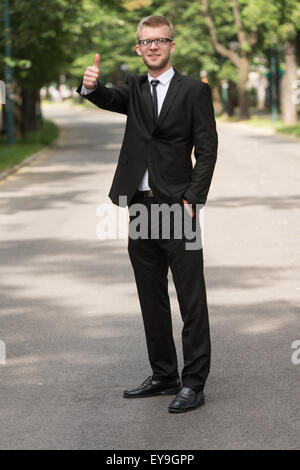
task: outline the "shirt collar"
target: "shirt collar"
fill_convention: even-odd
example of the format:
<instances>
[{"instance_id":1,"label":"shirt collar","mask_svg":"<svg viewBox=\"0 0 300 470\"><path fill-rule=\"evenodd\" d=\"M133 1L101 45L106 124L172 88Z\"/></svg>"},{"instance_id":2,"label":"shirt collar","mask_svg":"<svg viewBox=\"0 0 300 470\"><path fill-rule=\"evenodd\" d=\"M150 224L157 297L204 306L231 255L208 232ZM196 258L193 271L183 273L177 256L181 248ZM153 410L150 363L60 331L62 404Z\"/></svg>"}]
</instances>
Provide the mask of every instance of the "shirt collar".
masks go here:
<instances>
[{"instance_id":1,"label":"shirt collar","mask_svg":"<svg viewBox=\"0 0 300 470\"><path fill-rule=\"evenodd\" d=\"M175 72L172 66L168 69L168 70L157 77L155 77L157 79L164 85L168 83L173 76ZM152 77L148 72L148 78L149 84L153 78L154 79L154 77Z\"/></svg>"}]
</instances>

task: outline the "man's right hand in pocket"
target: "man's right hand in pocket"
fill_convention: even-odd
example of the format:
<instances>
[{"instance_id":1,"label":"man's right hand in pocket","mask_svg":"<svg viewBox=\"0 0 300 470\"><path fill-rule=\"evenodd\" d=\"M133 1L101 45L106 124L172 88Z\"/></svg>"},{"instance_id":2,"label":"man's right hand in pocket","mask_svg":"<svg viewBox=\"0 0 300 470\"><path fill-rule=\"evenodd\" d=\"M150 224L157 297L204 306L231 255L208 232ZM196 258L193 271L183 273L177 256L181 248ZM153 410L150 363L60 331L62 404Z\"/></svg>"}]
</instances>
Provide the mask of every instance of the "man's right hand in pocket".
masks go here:
<instances>
[{"instance_id":1,"label":"man's right hand in pocket","mask_svg":"<svg viewBox=\"0 0 300 470\"><path fill-rule=\"evenodd\" d=\"M96 53L95 58L94 65L92 66L87 67L86 71L85 71L83 79L83 83L84 87L88 90L92 90L96 88L97 86L97 81L99 77L100 71L100 67L99 69L100 63L100 55Z\"/></svg>"}]
</instances>

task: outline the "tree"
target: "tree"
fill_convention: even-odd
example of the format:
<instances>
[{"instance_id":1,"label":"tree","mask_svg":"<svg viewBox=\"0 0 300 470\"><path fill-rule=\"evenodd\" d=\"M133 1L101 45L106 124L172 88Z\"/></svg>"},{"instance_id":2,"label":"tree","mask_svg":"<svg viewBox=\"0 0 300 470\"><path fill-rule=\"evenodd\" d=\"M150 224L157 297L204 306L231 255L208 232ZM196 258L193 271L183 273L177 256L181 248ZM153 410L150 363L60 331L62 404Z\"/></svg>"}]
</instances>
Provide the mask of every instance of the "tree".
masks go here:
<instances>
[{"instance_id":1,"label":"tree","mask_svg":"<svg viewBox=\"0 0 300 470\"><path fill-rule=\"evenodd\" d=\"M279 53L283 61L284 69L284 74L281 85L281 106L283 122L287 124L295 124L297 121L297 106L293 99L293 95L295 91L294 86L297 79L297 36L300 30L300 5L299 0L254 0L246 6L244 11L249 22L256 25L259 39L257 43L260 51L275 50Z\"/></svg>"},{"instance_id":2,"label":"tree","mask_svg":"<svg viewBox=\"0 0 300 470\"><path fill-rule=\"evenodd\" d=\"M78 42L82 32L81 23L81 2L77 0L41 0L37 2L33 0L11 0L11 23L12 57L11 64L14 68L14 86L15 106L20 112L19 126L22 133L36 129L38 125L36 108L39 101L39 89L53 81L59 81L59 76L73 60L78 50ZM0 48L3 49L3 37L0 37Z\"/></svg>"},{"instance_id":3,"label":"tree","mask_svg":"<svg viewBox=\"0 0 300 470\"><path fill-rule=\"evenodd\" d=\"M278 33L279 38L283 43L283 49L284 65L285 71L282 82L281 104L282 112L282 119L285 124L296 124L297 120L297 105L293 97L295 90L295 85L297 81L297 34L300 29L300 4L295 0L291 0L289 1L283 1L280 6L281 8L282 19Z\"/></svg>"},{"instance_id":4,"label":"tree","mask_svg":"<svg viewBox=\"0 0 300 470\"><path fill-rule=\"evenodd\" d=\"M230 0L230 5L222 5L225 9L224 16L227 20L231 28L231 32L226 30L227 41L225 43L219 39L218 25L217 21L213 19L217 16L216 10L212 15L212 9L217 10L219 2L210 2L210 7L207 0L200 0L203 8L204 17L214 46L217 52L230 61L238 69L238 84L239 106L239 111L241 119L247 119L249 116L249 108L247 86L248 77L250 64L251 50L257 41L257 34L254 26L249 28L250 24L246 25L241 14L241 6L237 0ZM228 43L228 32L231 37L233 32L236 37L237 44L233 44L231 49L225 44ZM228 8L231 7L233 20L231 20L231 13ZM224 25L221 22L221 29Z\"/></svg>"}]
</instances>

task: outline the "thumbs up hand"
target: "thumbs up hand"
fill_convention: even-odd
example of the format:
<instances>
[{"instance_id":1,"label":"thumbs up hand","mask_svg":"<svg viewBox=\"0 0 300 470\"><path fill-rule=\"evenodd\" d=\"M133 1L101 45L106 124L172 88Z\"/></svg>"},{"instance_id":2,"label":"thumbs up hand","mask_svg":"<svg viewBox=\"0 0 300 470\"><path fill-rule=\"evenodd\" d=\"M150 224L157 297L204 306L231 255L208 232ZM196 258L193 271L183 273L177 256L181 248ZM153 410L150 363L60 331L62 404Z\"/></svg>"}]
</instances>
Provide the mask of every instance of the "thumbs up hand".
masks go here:
<instances>
[{"instance_id":1,"label":"thumbs up hand","mask_svg":"<svg viewBox=\"0 0 300 470\"><path fill-rule=\"evenodd\" d=\"M93 66L88 66L84 74L83 80L83 84L86 89L91 90L95 89L97 86L97 81L99 77L100 71L100 55L96 53L95 57L94 64Z\"/></svg>"}]
</instances>

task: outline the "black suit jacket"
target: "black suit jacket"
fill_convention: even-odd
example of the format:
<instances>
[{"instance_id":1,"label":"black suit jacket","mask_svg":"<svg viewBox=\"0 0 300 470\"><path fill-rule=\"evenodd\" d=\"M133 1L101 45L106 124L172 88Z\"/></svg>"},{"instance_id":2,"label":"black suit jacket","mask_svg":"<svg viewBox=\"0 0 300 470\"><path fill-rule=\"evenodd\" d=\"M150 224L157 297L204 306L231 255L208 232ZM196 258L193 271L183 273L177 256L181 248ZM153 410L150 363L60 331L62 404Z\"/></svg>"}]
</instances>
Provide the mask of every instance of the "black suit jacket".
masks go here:
<instances>
[{"instance_id":1,"label":"black suit jacket","mask_svg":"<svg viewBox=\"0 0 300 470\"><path fill-rule=\"evenodd\" d=\"M147 167L149 172L149 184L159 203L165 202L171 204L175 202L181 202L183 197L190 203L205 204L212 178L217 157L218 138L217 134L210 86L203 82L181 75L174 68L175 72L170 82L157 122L154 122L153 115L152 97L147 75L129 75L121 87L113 88L108 88L98 81L98 87L91 93L84 96L91 102L103 109L127 115L125 132L117 166L109 194L110 198L114 204L124 207L129 203L134 193L138 188ZM191 157L193 146L196 163L193 169ZM127 196L125 203L119 200L119 196ZM76 91L80 94L82 83Z\"/></svg>"}]
</instances>

